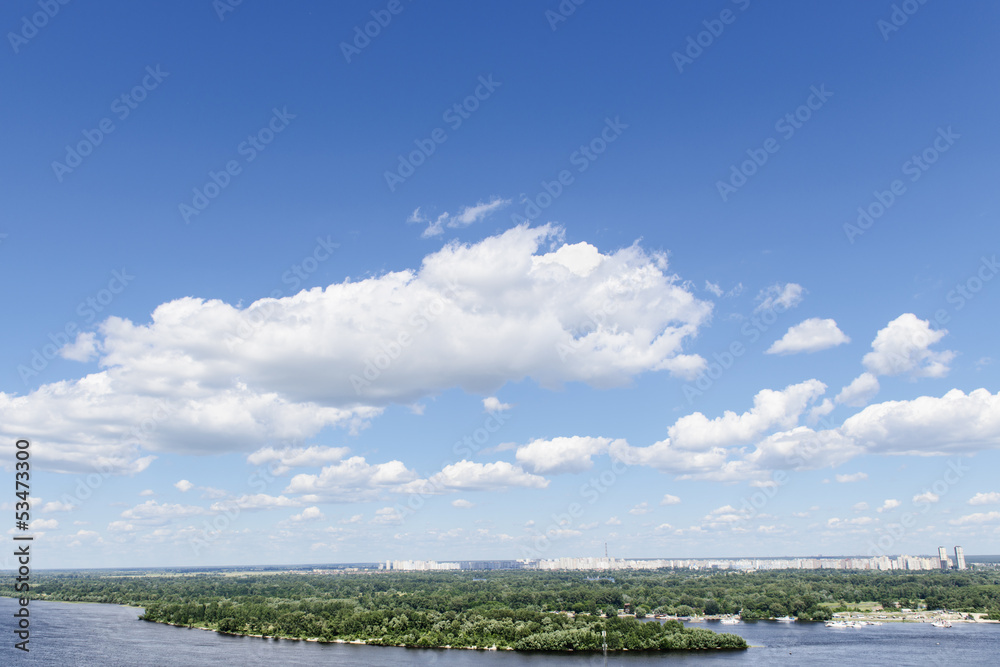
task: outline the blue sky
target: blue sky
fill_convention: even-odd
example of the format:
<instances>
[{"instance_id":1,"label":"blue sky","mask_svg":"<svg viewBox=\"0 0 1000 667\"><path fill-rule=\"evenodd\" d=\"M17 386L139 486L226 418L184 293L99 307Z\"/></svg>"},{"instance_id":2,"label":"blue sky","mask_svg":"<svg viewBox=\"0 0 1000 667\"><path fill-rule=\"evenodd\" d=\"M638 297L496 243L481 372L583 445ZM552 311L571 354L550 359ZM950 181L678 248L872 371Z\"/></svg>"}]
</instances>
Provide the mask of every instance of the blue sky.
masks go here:
<instances>
[{"instance_id":1,"label":"blue sky","mask_svg":"<svg viewBox=\"0 0 1000 667\"><path fill-rule=\"evenodd\" d=\"M14 440L32 441L34 526L47 567L191 565L599 555L667 557L930 553L940 544L962 544L970 554L1000 552L1000 397L996 364L998 92L997 7L990 3L843 3L770 6L753 0L709 3L523 3L301 2L292 6L200 0L170 4L13 2L0 16L7 43L0 65L5 81L0 270L4 271L0 430L10 446L2 465L13 476Z\"/></svg>"}]
</instances>

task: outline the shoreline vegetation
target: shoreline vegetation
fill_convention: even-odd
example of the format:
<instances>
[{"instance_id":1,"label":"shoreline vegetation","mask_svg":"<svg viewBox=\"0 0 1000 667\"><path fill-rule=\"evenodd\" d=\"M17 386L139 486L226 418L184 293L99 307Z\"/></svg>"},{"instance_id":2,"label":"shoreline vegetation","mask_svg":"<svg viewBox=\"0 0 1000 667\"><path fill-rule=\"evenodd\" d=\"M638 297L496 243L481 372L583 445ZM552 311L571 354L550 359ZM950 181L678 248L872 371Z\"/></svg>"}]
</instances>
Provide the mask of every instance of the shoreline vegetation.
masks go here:
<instances>
[{"instance_id":1,"label":"shoreline vegetation","mask_svg":"<svg viewBox=\"0 0 1000 667\"><path fill-rule=\"evenodd\" d=\"M608 651L744 650L749 646L741 636L681 624L715 618L733 622L768 619L818 621L855 614L905 619L907 614L939 618L932 610L947 609L952 620L1000 620L1000 573L995 570L944 573L811 571L709 572L674 570L602 573L501 571L451 572L333 572L301 572L264 573L254 572L43 572L33 579L29 596L34 600L113 603L143 608L141 620L244 636L372 645L489 650L598 652L606 638ZM0 595L15 595L13 577L0 577Z\"/></svg>"}]
</instances>

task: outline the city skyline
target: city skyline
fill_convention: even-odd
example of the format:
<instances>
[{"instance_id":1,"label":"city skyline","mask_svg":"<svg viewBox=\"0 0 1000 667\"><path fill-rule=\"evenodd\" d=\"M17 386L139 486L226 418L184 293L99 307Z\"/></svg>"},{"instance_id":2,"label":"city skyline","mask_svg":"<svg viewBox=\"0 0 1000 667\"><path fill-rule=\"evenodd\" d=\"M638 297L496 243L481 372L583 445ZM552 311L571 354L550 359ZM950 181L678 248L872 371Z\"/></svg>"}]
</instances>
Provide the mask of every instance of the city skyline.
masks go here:
<instances>
[{"instance_id":1,"label":"city skyline","mask_svg":"<svg viewBox=\"0 0 1000 667\"><path fill-rule=\"evenodd\" d=\"M0 245L5 326L0 334L0 475L13 484L19 440L30 442L30 499L0 498L0 511L29 503L34 568L187 566L260 563L553 557L570 554L695 557L846 552L877 558L959 544L972 553L1000 553L1000 359L995 332L1000 296L996 157L1000 152L1000 89L999 5L919 3L900 20L891 3L640 3L627 12L612 3L321 3L71 3L37 0L0 9L7 45L0 67L9 87ZM8 522L7 539L28 531Z\"/></svg>"}]
</instances>

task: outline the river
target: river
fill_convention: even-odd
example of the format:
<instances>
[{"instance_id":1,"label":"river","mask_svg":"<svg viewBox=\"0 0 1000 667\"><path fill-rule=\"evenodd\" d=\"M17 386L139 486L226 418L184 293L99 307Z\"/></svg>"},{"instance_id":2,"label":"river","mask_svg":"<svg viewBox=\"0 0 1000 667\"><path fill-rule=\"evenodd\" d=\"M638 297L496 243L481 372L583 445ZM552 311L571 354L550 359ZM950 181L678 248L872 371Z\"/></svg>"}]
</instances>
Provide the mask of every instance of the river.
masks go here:
<instances>
[{"instance_id":1,"label":"river","mask_svg":"<svg viewBox=\"0 0 1000 667\"><path fill-rule=\"evenodd\" d=\"M602 655L530 654L500 651L435 650L335 644L226 636L202 630L175 627L138 621L139 609L112 605L31 601L30 654L15 649L13 612L17 609L16 600L0 597L0 665L102 666L107 667L142 665L162 667L210 665L267 666L341 665L350 667L359 666L522 667L551 667L605 664ZM1000 653L1000 624L956 624L950 629L933 628L930 624L898 623L860 629L830 629L819 623L781 623L764 621L724 626L713 622L697 623L693 626L742 635L753 647L747 651L609 654L606 664L636 667L656 664L713 665L765 664L800 665L922 665L947 664L982 665L997 664Z\"/></svg>"}]
</instances>

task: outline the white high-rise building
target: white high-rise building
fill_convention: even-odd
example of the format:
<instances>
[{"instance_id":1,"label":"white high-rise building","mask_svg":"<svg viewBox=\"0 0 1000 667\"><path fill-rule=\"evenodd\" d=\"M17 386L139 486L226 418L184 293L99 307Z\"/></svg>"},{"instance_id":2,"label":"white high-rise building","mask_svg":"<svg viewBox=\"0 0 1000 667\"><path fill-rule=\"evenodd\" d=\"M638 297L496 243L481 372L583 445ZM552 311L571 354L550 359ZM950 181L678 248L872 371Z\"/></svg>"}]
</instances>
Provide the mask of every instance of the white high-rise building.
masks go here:
<instances>
[{"instance_id":1,"label":"white high-rise building","mask_svg":"<svg viewBox=\"0 0 1000 667\"><path fill-rule=\"evenodd\" d=\"M963 547L959 546L954 547L956 566L956 570L962 570L966 569L966 565Z\"/></svg>"},{"instance_id":2,"label":"white high-rise building","mask_svg":"<svg viewBox=\"0 0 1000 667\"><path fill-rule=\"evenodd\" d=\"M947 555L946 547L942 546L938 548L938 558L940 562L940 567L943 571L949 569L950 564L949 559Z\"/></svg>"}]
</instances>

